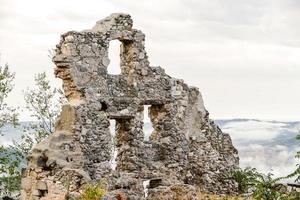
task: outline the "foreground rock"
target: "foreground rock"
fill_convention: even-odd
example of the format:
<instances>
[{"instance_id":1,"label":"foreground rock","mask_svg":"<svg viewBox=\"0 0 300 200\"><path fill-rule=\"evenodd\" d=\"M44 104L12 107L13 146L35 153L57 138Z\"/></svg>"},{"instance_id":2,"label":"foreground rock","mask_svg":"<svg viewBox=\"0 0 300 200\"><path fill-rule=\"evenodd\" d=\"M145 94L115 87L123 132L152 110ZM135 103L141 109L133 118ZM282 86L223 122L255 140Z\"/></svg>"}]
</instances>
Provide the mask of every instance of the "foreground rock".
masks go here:
<instances>
[{"instance_id":1,"label":"foreground rock","mask_svg":"<svg viewBox=\"0 0 300 200\"><path fill-rule=\"evenodd\" d=\"M132 18L126 14L114 14L98 22L92 29L81 32L70 31L62 35L53 60L56 65L55 75L63 80L63 86L65 94L68 100L68 104L64 106L56 126L56 131L44 141L36 146L28 158L28 167L22 173L22 199L63 199L65 194L78 195L84 184L91 182L102 181L105 188L111 194L121 191L129 199L158 199L162 195L167 199L172 199L176 195L187 197L177 199L194 199L195 190L220 193L235 192L235 184L229 180L224 179L224 175L238 165L238 158L237 151L233 146L229 135L223 133L209 118L200 93L196 87L190 87L181 80L173 78L166 74L162 68L150 66L144 46L145 36L141 31L132 28ZM120 75L112 75L107 73L107 68L109 64L108 51L110 40L119 40L121 44L120 58L122 71ZM154 129L149 141L145 141L143 130L144 105L149 105L149 115ZM109 129L111 119L116 121L116 133L112 134ZM116 168L112 167L113 149L117 149Z\"/></svg>"}]
</instances>

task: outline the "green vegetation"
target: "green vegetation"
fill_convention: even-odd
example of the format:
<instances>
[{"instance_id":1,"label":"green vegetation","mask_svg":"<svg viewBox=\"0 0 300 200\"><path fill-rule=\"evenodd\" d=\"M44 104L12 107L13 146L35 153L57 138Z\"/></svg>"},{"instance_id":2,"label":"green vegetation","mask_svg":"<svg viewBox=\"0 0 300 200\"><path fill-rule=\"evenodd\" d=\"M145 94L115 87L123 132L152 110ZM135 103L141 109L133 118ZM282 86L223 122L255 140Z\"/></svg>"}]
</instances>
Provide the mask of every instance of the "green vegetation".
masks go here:
<instances>
[{"instance_id":1,"label":"green vegetation","mask_svg":"<svg viewBox=\"0 0 300 200\"><path fill-rule=\"evenodd\" d=\"M60 89L52 88L48 79L45 73L40 73L35 76L35 87L28 89L24 92L24 98L26 105L27 111L31 112L31 117L36 121L25 127L22 127L24 133L21 138L21 142L14 142L13 148L20 152L23 158L27 158L26 157L35 144L40 142L50 134L54 132L54 126L57 118L60 112L62 106L65 100Z\"/></svg>"},{"instance_id":2,"label":"green vegetation","mask_svg":"<svg viewBox=\"0 0 300 200\"><path fill-rule=\"evenodd\" d=\"M293 191L288 191L286 186L280 183L281 180L285 179L285 177L273 178L273 174L270 173L266 175L261 173L257 172L255 168L248 168L244 169L239 169L232 172L229 177L230 177L238 183L239 194L249 193L253 199L260 200L300 200L300 193Z\"/></svg>"},{"instance_id":3,"label":"green vegetation","mask_svg":"<svg viewBox=\"0 0 300 200\"><path fill-rule=\"evenodd\" d=\"M18 152L10 151L10 149L7 149L0 145L0 195L9 195L14 192L20 190L20 185L21 179L19 167L21 162L21 160L19 157Z\"/></svg>"},{"instance_id":4,"label":"green vegetation","mask_svg":"<svg viewBox=\"0 0 300 200\"><path fill-rule=\"evenodd\" d=\"M242 169L238 169L230 173L229 178L235 180L238 184L238 193L241 194L246 193L249 191L250 187L252 187L255 180L258 174L258 173L255 168L253 168L247 167L249 168Z\"/></svg>"},{"instance_id":5,"label":"green vegetation","mask_svg":"<svg viewBox=\"0 0 300 200\"><path fill-rule=\"evenodd\" d=\"M69 184L65 185L67 186L67 193L65 196L65 200L98 200L105 196L106 192L103 188L101 182L100 183L92 184L86 184L83 188L83 189L81 193L78 197L71 197L73 196L69 194ZM119 191L114 194L114 198L113 199L120 200L128 200L124 193L123 193ZM107 197L107 198L104 199L111 199Z\"/></svg>"},{"instance_id":6,"label":"green vegetation","mask_svg":"<svg viewBox=\"0 0 300 200\"><path fill-rule=\"evenodd\" d=\"M9 149L7 149L0 145L0 195L9 195L20 188L20 175L19 170L20 160L18 157L18 153ZM17 114L16 109L9 106L6 101L9 94L13 88L13 82L15 75L14 73L11 73L8 65L0 66L0 129L7 124L11 124L15 126L18 124Z\"/></svg>"},{"instance_id":7,"label":"green vegetation","mask_svg":"<svg viewBox=\"0 0 300 200\"><path fill-rule=\"evenodd\" d=\"M105 194L105 190L103 188L102 190L101 184L97 183L98 184L89 184L85 185L83 190L80 196L73 198L68 194L65 196L65 200L98 200L102 198Z\"/></svg>"},{"instance_id":8,"label":"green vegetation","mask_svg":"<svg viewBox=\"0 0 300 200\"><path fill-rule=\"evenodd\" d=\"M254 188L253 189L253 195L254 199L262 199L267 200L284 199L285 196L289 194L285 194L286 191L280 191L281 187L285 187L282 185L278 183L280 182L277 182L283 178L279 178L273 179L273 174L270 173L266 175L258 173L256 176L256 178L253 183Z\"/></svg>"},{"instance_id":9,"label":"green vegetation","mask_svg":"<svg viewBox=\"0 0 300 200\"><path fill-rule=\"evenodd\" d=\"M11 124L22 129L24 133L21 138L20 142L14 141L13 145L9 147L0 146L0 195L9 195L20 190L21 176L20 177L21 164L25 162L26 157L36 143L38 143L54 131L54 125L63 104L64 100L61 90L51 87L50 83L45 73L40 73L35 76L35 87L28 89L24 92L24 100L26 104L26 110L31 113L31 117L36 121L25 127L20 127L18 123L18 112L22 112L14 108L9 106L6 102L8 95L12 91L15 74L10 72L8 64L3 67L0 65L0 130L7 124Z\"/></svg>"},{"instance_id":10,"label":"green vegetation","mask_svg":"<svg viewBox=\"0 0 300 200\"><path fill-rule=\"evenodd\" d=\"M18 115L15 108L9 106L6 101L9 94L12 90L14 85L13 86L13 81L15 77L15 73L10 72L9 66L6 64L4 67L0 65L0 128L1 128L6 124L13 124L15 127L18 123Z\"/></svg>"},{"instance_id":11,"label":"green vegetation","mask_svg":"<svg viewBox=\"0 0 300 200\"><path fill-rule=\"evenodd\" d=\"M295 182L299 182L300 178L300 164L297 164L296 169L294 172L285 177L273 178L273 174L270 173L266 175L258 172L255 168L238 169L230 173L228 177L236 181L238 185L238 190L239 194L250 193L253 199L260 200L300 200L300 192L294 191L288 191L286 186L280 183L281 180L295 178ZM300 157L300 151L298 151L295 157L299 159ZM295 138L300 141L300 134Z\"/></svg>"},{"instance_id":12,"label":"green vegetation","mask_svg":"<svg viewBox=\"0 0 300 200\"><path fill-rule=\"evenodd\" d=\"M300 163L298 163L296 167L296 170L287 176L286 178L295 178L295 182L299 182L300 180ZM295 156L298 160L300 157L300 151L298 151ZM296 138L299 142L300 140L300 134L298 134Z\"/></svg>"},{"instance_id":13,"label":"green vegetation","mask_svg":"<svg viewBox=\"0 0 300 200\"><path fill-rule=\"evenodd\" d=\"M104 196L105 192L101 187L99 184L94 185L90 184L86 185L80 197L77 198L77 200L97 200Z\"/></svg>"}]
</instances>

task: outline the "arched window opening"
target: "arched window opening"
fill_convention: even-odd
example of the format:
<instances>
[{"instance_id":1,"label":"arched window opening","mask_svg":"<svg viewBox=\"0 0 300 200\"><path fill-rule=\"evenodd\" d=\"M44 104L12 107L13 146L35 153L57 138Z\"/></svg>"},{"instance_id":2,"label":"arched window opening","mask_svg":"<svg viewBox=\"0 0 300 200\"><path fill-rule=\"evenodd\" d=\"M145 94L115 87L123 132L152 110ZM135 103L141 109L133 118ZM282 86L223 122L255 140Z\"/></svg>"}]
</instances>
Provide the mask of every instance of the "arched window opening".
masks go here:
<instances>
[{"instance_id":1,"label":"arched window opening","mask_svg":"<svg viewBox=\"0 0 300 200\"><path fill-rule=\"evenodd\" d=\"M109 45L108 53L109 59L110 61L108 66L107 69L108 74L115 75L121 74L120 61L120 50L121 42L117 40L112 40Z\"/></svg>"}]
</instances>

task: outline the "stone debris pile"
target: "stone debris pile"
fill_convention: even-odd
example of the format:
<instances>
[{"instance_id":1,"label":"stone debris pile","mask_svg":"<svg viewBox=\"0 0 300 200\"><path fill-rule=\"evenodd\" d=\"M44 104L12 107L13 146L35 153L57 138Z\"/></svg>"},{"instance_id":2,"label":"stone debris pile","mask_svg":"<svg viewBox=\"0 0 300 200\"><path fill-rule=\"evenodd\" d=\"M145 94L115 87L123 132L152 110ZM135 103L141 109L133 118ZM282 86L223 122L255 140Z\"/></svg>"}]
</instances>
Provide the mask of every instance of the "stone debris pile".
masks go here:
<instances>
[{"instance_id":1,"label":"stone debris pile","mask_svg":"<svg viewBox=\"0 0 300 200\"><path fill-rule=\"evenodd\" d=\"M199 190L208 192L221 193L233 192L236 188L235 183L224 178L227 173L238 166L238 154L232 143L229 135L223 133L213 121L209 119L209 115L204 106L201 95L197 88L189 86L182 80L171 77L165 73L164 68L150 66L144 44L145 36L141 31L132 28L133 22L130 15L117 13L97 22L92 29L79 32L71 31L62 35L53 60L56 66L55 75L63 81L63 89L68 102L63 108L60 116L57 122L55 132L35 147L28 158L28 166L22 173L22 199L63 199L67 192L76 196L86 183L101 181L109 196L121 191L129 199L158 199L162 195L169 195L171 200L178 190L187 195L184 199L196 199L195 191ZM117 75L108 74L107 69L110 62L108 55L109 44L113 40L119 40L121 44L120 49L120 63L121 73ZM148 112L153 128L149 141L144 141L144 105L149 105ZM115 120L115 133L111 134L110 127L111 120ZM117 152L115 168L110 164L115 152Z\"/></svg>"}]
</instances>

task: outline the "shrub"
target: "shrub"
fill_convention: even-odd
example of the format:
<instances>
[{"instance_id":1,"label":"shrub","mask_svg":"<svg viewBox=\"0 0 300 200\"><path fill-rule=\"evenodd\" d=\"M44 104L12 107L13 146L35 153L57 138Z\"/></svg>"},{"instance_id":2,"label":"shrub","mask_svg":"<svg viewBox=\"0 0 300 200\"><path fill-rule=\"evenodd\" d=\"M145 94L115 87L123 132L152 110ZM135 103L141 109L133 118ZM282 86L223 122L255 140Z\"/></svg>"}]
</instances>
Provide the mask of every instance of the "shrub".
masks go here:
<instances>
[{"instance_id":1,"label":"shrub","mask_svg":"<svg viewBox=\"0 0 300 200\"><path fill-rule=\"evenodd\" d=\"M253 196L255 199L272 200L281 200L286 195L280 192L280 187L282 185L277 182L282 178L280 178L272 179L273 174L269 173L266 175L258 173L254 182L254 187Z\"/></svg>"},{"instance_id":2,"label":"shrub","mask_svg":"<svg viewBox=\"0 0 300 200\"><path fill-rule=\"evenodd\" d=\"M13 150L6 148L0 146L0 195L10 195L15 192L20 190L20 188L21 176L19 171L19 167L21 160L19 154L18 156L18 152L14 152Z\"/></svg>"},{"instance_id":3,"label":"shrub","mask_svg":"<svg viewBox=\"0 0 300 200\"><path fill-rule=\"evenodd\" d=\"M244 169L238 169L233 171L229 174L229 178L232 179L237 182L238 186L238 193L240 194L247 193L250 187L253 186L255 180L258 174L258 173L255 168L252 168L248 167Z\"/></svg>"},{"instance_id":4,"label":"shrub","mask_svg":"<svg viewBox=\"0 0 300 200\"><path fill-rule=\"evenodd\" d=\"M295 178L295 182L299 182L300 180L300 164L299 162L296 166L296 170L287 176L285 177L288 178ZM300 157L300 151L296 152L295 158L299 159ZM299 133L296 137L297 140L300 141L300 135Z\"/></svg>"},{"instance_id":5,"label":"shrub","mask_svg":"<svg viewBox=\"0 0 300 200\"><path fill-rule=\"evenodd\" d=\"M247 168L245 169L239 169L234 171L230 173L230 178L234 179L238 184L238 189L240 194L246 193L252 190L252 198L259 200L299 200L299 192L288 192L285 186L278 181L285 179L283 178L273 178L273 174L269 173L267 175L257 172L255 168Z\"/></svg>"},{"instance_id":6,"label":"shrub","mask_svg":"<svg viewBox=\"0 0 300 200\"><path fill-rule=\"evenodd\" d=\"M102 188L100 184L94 184L96 185L91 184L87 184L84 188L82 194L75 200L98 200L102 198L105 194L105 190L103 189Z\"/></svg>"}]
</instances>

